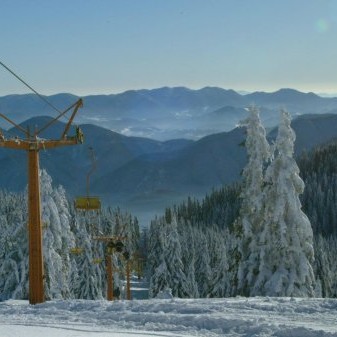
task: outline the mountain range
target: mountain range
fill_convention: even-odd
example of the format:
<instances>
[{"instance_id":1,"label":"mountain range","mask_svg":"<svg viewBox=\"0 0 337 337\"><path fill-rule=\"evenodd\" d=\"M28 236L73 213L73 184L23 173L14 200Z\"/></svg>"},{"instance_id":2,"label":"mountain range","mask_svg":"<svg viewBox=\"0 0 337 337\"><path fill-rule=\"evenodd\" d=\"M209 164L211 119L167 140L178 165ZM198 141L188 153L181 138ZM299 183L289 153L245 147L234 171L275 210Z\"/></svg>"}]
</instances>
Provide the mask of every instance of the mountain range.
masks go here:
<instances>
[{"instance_id":1,"label":"mountain range","mask_svg":"<svg viewBox=\"0 0 337 337\"><path fill-rule=\"evenodd\" d=\"M165 87L151 90L131 90L119 94L83 96L84 106L80 111L77 118L78 124L94 124L127 136L145 137L162 141L181 138L196 140L211 134L232 130L246 115L246 107L254 103L261 109L261 119L266 127L271 128L278 124L280 108L285 108L291 113L293 117L304 114L337 113L337 98L322 97L312 93L304 93L291 89L281 89L272 93L258 92L242 95L234 91L215 87L206 87L199 90L194 90L183 87ZM47 116L54 117L58 114L36 95L31 94L11 95L0 97L0 112L19 124L31 117L40 116ZM69 94L59 94L45 97L50 103L62 111L77 100L77 96ZM9 127L4 120L0 120L0 127Z\"/></svg>"},{"instance_id":2,"label":"mountain range","mask_svg":"<svg viewBox=\"0 0 337 337\"><path fill-rule=\"evenodd\" d=\"M71 198L86 194L86 180L88 172L93 168L92 153L93 148L96 168L90 177L90 195L97 195L101 197L104 205L119 206L130 211L139 218L144 225L166 207L179 202L189 196L200 198L213 189L240 179L240 173L246 162L245 148L241 146L245 136L243 128L235 128L230 131L209 135L197 140L178 139L166 141L160 141L146 138L126 136L93 124L80 125L85 135L85 144L45 151L40 151L41 167L46 169L51 176L54 183L63 185ZM297 155L318 145L323 144L337 137L337 115L333 114L301 115L293 120L292 125L297 135L295 149ZM0 187L19 192L24 189L27 183L27 161L26 154L20 151L0 148ZM64 123L58 122L41 134L42 138L55 139L59 138L64 128ZM32 118L20 124L24 129L28 126L40 128L51 120L50 116ZM6 137L13 137L17 135L16 128L10 128L5 133ZM274 128L267 134L271 141L275 138L277 130Z\"/></svg>"},{"instance_id":3,"label":"mountain range","mask_svg":"<svg viewBox=\"0 0 337 337\"><path fill-rule=\"evenodd\" d=\"M246 152L242 144L245 138L245 128L234 128L233 130L204 137L200 140L187 142L176 140L175 146L179 145L179 148L172 148L168 150L153 152L144 152L116 170L96 179L94 183L100 195L106 196L109 200L111 192L121 196L123 200L127 200L127 204L132 204L135 210L142 211L151 208L162 211L164 207L183 200L188 196L202 198L214 188L218 188L224 185L239 181L241 177L241 172L246 162ZM315 147L326 143L337 137L337 115L330 114L322 115L303 115L293 120L292 126L296 134L295 155L299 156L304 151L309 151ZM277 128L273 128L268 134L270 143L276 138Z\"/></svg>"}]
</instances>

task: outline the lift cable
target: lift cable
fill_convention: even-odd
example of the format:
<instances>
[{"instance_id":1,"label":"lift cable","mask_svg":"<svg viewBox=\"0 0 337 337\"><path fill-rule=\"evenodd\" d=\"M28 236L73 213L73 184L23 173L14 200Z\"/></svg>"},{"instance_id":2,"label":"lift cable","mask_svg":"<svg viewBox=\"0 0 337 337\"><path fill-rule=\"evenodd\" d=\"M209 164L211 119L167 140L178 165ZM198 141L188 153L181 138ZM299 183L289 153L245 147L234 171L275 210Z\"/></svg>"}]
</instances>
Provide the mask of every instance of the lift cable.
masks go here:
<instances>
[{"instance_id":1,"label":"lift cable","mask_svg":"<svg viewBox=\"0 0 337 337\"><path fill-rule=\"evenodd\" d=\"M52 120L43 127L37 131L37 134L39 134L46 129L51 125L57 121L57 120L63 116L64 116L69 120L65 115L68 111L77 106L78 102L78 101L76 102L64 111L60 113L57 117Z\"/></svg>"},{"instance_id":2,"label":"lift cable","mask_svg":"<svg viewBox=\"0 0 337 337\"><path fill-rule=\"evenodd\" d=\"M26 86L34 93L44 102L53 109L60 114L62 114L62 111L61 111L50 102L42 95L39 93L26 82L13 71L7 66L2 62L0 60L0 65L2 66L14 76L21 82Z\"/></svg>"},{"instance_id":3,"label":"lift cable","mask_svg":"<svg viewBox=\"0 0 337 337\"><path fill-rule=\"evenodd\" d=\"M56 122L59 118L64 117L68 122L65 130L63 133L62 138L64 138L77 111L82 105L82 100L80 99L75 103L65 110L63 112L56 107L42 95L39 93L26 82L12 70L2 62L0 60L0 65L2 66L26 86L34 93L45 103L58 113L58 116L55 118L50 122L35 133L35 135L38 135L52 124ZM0 116L3 117L21 131L25 132L30 139L31 135L26 130L26 132L19 126L1 114ZM66 115L66 113L74 107L75 107L75 109L70 119Z\"/></svg>"},{"instance_id":4,"label":"lift cable","mask_svg":"<svg viewBox=\"0 0 337 337\"><path fill-rule=\"evenodd\" d=\"M29 139L29 135L28 131L23 128L19 125L14 122L7 117L1 113L0 112L0 117L1 117L7 121L19 130L22 131Z\"/></svg>"}]
</instances>

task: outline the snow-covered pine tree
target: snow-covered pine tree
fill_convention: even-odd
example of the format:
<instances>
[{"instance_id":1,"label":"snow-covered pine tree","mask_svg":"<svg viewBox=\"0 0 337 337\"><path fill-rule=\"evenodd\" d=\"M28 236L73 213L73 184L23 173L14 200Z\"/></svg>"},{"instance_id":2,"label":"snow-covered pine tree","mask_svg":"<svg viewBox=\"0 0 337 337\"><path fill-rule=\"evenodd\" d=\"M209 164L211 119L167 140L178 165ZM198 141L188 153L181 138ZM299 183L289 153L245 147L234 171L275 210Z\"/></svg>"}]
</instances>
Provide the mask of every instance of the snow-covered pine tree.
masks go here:
<instances>
[{"instance_id":1,"label":"snow-covered pine tree","mask_svg":"<svg viewBox=\"0 0 337 337\"><path fill-rule=\"evenodd\" d=\"M337 266L336 262L337 250L337 236L331 236L327 238L323 238L320 234L316 238L315 254L316 273L318 279L320 280L322 292L321 296L328 297L337 298Z\"/></svg>"},{"instance_id":2,"label":"snow-covered pine tree","mask_svg":"<svg viewBox=\"0 0 337 337\"><path fill-rule=\"evenodd\" d=\"M242 201L239 218L236 222L235 232L241 239L238 249L240 260L238 268L238 292L242 295L250 296L250 292L254 285L258 274L260 262L260 253L259 240L263 225L265 197L264 192L264 176L266 165L270 159L270 147L266 139L266 132L260 120L258 107L252 106L249 109L249 117L240 124L246 128L246 138L245 143L248 160L242 174L243 182L242 190L240 196Z\"/></svg>"},{"instance_id":3,"label":"snow-covered pine tree","mask_svg":"<svg viewBox=\"0 0 337 337\"><path fill-rule=\"evenodd\" d=\"M47 299L56 298L62 299L71 297L71 293L69 288L70 282L71 263L69 253L70 247L74 246L74 236L70 229L70 219L69 206L66 198L65 191L62 187L52 188L52 180L44 168L40 172L41 196L43 232L43 247L45 270L45 295Z\"/></svg>"},{"instance_id":4,"label":"snow-covered pine tree","mask_svg":"<svg viewBox=\"0 0 337 337\"><path fill-rule=\"evenodd\" d=\"M210 285L210 297L228 297L230 293L230 286L228 269L229 269L226 249L225 242L225 238L227 230L220 230L214 227L215 228L210 228L207 232L208 239L210 243L209 245L210 249L210 266L212 274Z\"/></svg>"},{"instance_id":5,"label":"snow-covered pine tree","mask_svg":"<svg viewBox=\"0 0 337 337\"><path fill-rule=\"evenodd\" d=\"M209 297L211 289L211 281L212 273L210 265L209 246L206 236L203 230L199 228L194 228L195 233L194 235L196 239L195 242L195 277L198 287L199 297Z\"/></svg>"},{"instance_id":6,"label":"snow-covered pine tree","mask_svg":"<svg viewBox=\"0 0 337 337\"><path fill-rule=\"evenodd\" d=\"M320 233L325 236L332 235L337 237L337 142L334 140L329 143L318 147L309 153L302 154L298 163L300 168L301 176L305 182L306 187L303 195L301 198L303 209L308 216L311 222L313 228L314 234Z\"/></svg>"},{"instance_id":7,"label":"snow-covered pine tree","mask_svg":"<svg viewBox=\"0 0 337 337\"><path fill-rule=\"evenodd\" d=\"M259 235L261 247L260 263L255 282L252 286L251 295L282 296L294 296L305 297L314 295L315 278L312 265L314 260L313 239L313 234L310 222L301 209L299 195L303 193L304 183L299 174L299 169L293 157L294 151L295 134L290 125L290 114L282 109L281 114L281 120L275 145L275 158L269 166L266 173L267 187L266 192L266 210L263 222L265 225Z\"/></svg>"},{"instance_id":8,"label":"snow-covered pine tree","mask_svg":"<svg viewBox=\"0 0 337 337\"><path fill-rule=\"evenodd\" d=\"M191 225L189 220L180 219L179 221L184 223L179 223L178 230L180 238L181 246L181 258L183 263L184 269L184 273L186 276L188 291L191 298L199 298L198 286L195 277L195 233Z\"/></svg>"},{"instance_id":9,"label":"snow-covered pine tree","mask_svg":"<svg viewBox=\"0 0 337 337\"><path fill-rule=\"evenodd\" d=\"M158 217L151 221L148 233L148 254L146 262L145 271L146 276L149 281L156 270L155 269L159 266L161 262L159 257L162 255L163 248L162 247L162 237L161 239L162 232L160 226Z\"/></svg>"},{"instance_id":10,"label":"snow-covered pine tree","mask_svg":"<svg viewBox=\"0 0 337 337\"><path fill-rule=\"evenodd\" d=\"M93 240L93 235L97 235L97 231L99 231L98 224L92 222L95 217L92 210L87 212L73 212L73 218L71 221L73 231L75 235L76 246L83 251L79 254L74 256L78 272L77 287L73 289L76 298L85 299L103 299L103 294L105 278L102 269L105 268L98 263L95 263L95 259L100 256L97 255L99 246L98 242ZM101 254L100 257L104 257ZM102 262L104 263L104 258Z\"/></svg>"},{"instance_id":11,"label":"snow-covered pine tree","mask_svg":"<svg viewBox=\"0 0 337 337\"><path fill-rule=\"evenodd\" d=\"M113 230L113 234L117 236L117 237L121 237L125 238L123 242L125 246L125 251L129 252L130 258L138 251L140 234L139 230L139 226L137 218L133 218L128 212L122 213L118 207L113 213L115 221Z\"/></svg>"},{"instance_id":12,"label":"snow-covered pine tree","mask_svg":"<svg viewBox=\"0 0 337 337\"><path fill-rule=\"evenodd\" d=\"M166 223L166 248L164 252L165 258L166 263L169 275L168 279L169 287L172 291L173 296L182 298L187 297L191 297L194 295L189 292L189 288L187 284L187 279L184 270L181 253L182 252L181 247L178 231L177 224L177 215L175 211L173 211L171 217L171 221Z\"/></svg>"},{"instance_id":13,"label":"snow-covered pine tree","mask_svg":"<svg viewBox=\"0 0 337 337\"><path fill-rule=\"evenodd\" d=\"M0 191L0 254L0 301L11 298L16 299L28 299L28 250L27 227L27 207L26 200L23 194L16 194Z\"/></svg>"},{"instance_id":14,"label":"snow-covered pine tree","mask_svg":"<svg viewBox=\"0 0 337 337\"><path fill-rule=\"evenodd\" d=\"M316 289L318 288L318 291L316 290L316 297L337 297L337 290L336 286L337 282L337 268L336 264L337 244L336 239L332 237L325 238L321 235L317 235L314 239L315 256L315 260L314 267L315 265L316 285Z\"/></svg>"},{"instance_id":15,"label":"snow-covered pine tree","mask_svg":"<svg viewBox=\"0 0 337 337\"><path fill-rule=\"evenodd\" d=\"M149 257L148 261L150 274L150 282L149 293L150 297L156 297L160 291L168 289L172 290L172 295L176 297L191 297L194 295L189 292L189 289L186 276L184 272L184 266L182 262L180 239L177 227L177 217L176 212L168 208L164 217L155 220L151 222L149 246Z\"/></svg>"},{"instance_id":16,"label":"snow-covered pine tree","mask_svg":"<svg viewBox=\"0 0 337 337\"><path fill-rule=\"evenodd\" d=\"M157 218L151 222L149 234L149 253L147 263L147 275L150 281L149 288L149 297L152 298L157 296L159 292L164 290L168 288L169 284L167 279L168 277L168 272L164 253L166 248L165 235L165 222L163 218Z\"/></svg>"}]
</instances>

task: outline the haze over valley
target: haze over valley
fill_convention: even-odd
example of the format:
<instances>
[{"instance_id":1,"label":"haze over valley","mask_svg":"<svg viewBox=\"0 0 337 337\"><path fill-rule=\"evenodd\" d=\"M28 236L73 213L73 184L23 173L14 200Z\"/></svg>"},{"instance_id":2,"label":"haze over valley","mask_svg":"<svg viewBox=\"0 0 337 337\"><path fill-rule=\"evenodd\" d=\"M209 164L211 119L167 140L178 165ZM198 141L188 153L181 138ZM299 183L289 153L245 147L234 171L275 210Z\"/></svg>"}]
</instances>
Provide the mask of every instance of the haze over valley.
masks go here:
<instances>
[{"instance_id":1,"label":"haze over valley","mask_svg":"<svg viewBox=\"0 0 337 337\"><path fill-rule=\"evenodd\" d=\"M290 89L281 89L273 93L259 92L243 95L231 90L214 87L207 87L197 90L181 87L164 87L151 90L131 90L118 94L83 96L84 105L77 117L76 121L80 124L94 124L127 136L144 137L162 141L181 138L196 140L211 134L232 130L247 115L245 110L249 105L256 104L260 109L260 114L265 127L269 128L279 124L279 108L285 108L294 116L308 114L337 113L337 97L322 97L312 93L305 93ZM55 118L55 111L33 94L25 95L12 95L0 97L0 111L19 124L31 117L48 115ZM79 97L69 94L59 94L45 97L55 106L62 111L76 101ZM0 126L8 128L8 124L5 120L0 120Z\"/></svg>"},{"instance_id":2,"label":"haze over valley","mask_svg":"<svg viewBox=\"0 0 337 337\"><path fill-rule=\"evenodd\" d=\"M86 177L92 166L89 148L93 148L97 162L97 168L90 177L90 194L101 196L105 205L118 206L134 213L144 226L157 214L161 214L166 207L191 197L201 198L212 190L240 180L240 173L246 162L245 148L241 146L245 138L244 129L236 127L247 115L246 108L253 103L260 107L262 119L269 128L269 138L275 138L280 109L285 107L293 116L293 127L297 135L295 151L297 155L316 146L329 141L337 136L337 98L324 98L312 93L303 93L289 89L282 89L274 93L257 92L249 95L241 95L233 91L216 88L207 88L195 90L180 87L149 90L131 91L116 95L84 97L84 107L79 112L75 123L80 124L85 136L85 143L80 146L56 149L51 152L41 150L41 167L46 168L55 183L63 185L71 198L86 193ZM0 98L0 110L13 120L21 122L23 127L38 128L47 123L55 114L33 95L11 95ZM2 148L0 155L0 183L3 188L16 191L22 191L27 183L25 153ZM78 98L69 94L58 94L47 98L62 110ZM40 136L48 138L59 138L65 125L59 122ZM18 132L2 119L2 127L8 128L7 137L14 137Z\"/></svg>"}]
</instances>

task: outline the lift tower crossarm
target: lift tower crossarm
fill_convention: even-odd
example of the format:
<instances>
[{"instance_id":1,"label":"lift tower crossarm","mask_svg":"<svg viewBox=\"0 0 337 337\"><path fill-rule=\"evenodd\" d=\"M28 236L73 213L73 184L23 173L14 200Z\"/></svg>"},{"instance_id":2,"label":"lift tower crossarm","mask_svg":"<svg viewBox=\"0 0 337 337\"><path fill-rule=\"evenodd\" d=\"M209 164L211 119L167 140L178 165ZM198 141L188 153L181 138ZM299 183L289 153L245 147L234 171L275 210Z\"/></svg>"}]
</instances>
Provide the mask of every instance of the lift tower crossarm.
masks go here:
<instances>
[{"instance_id":1,"label":"lift tower crossarm","mask_svg":"<svg viewBox=\"0 0 337 337\"><path fill-rule=\"evenodd\" d=\"M0 147L11 148L11 149L22 150L37 150L54 148L58 147L65 146L75 145L79 143L77 139L75 138L70 138L72 139L52 140L35 140L29 141L31 140L13 139L0 139Z\"/></svg>"}]
</instances>

